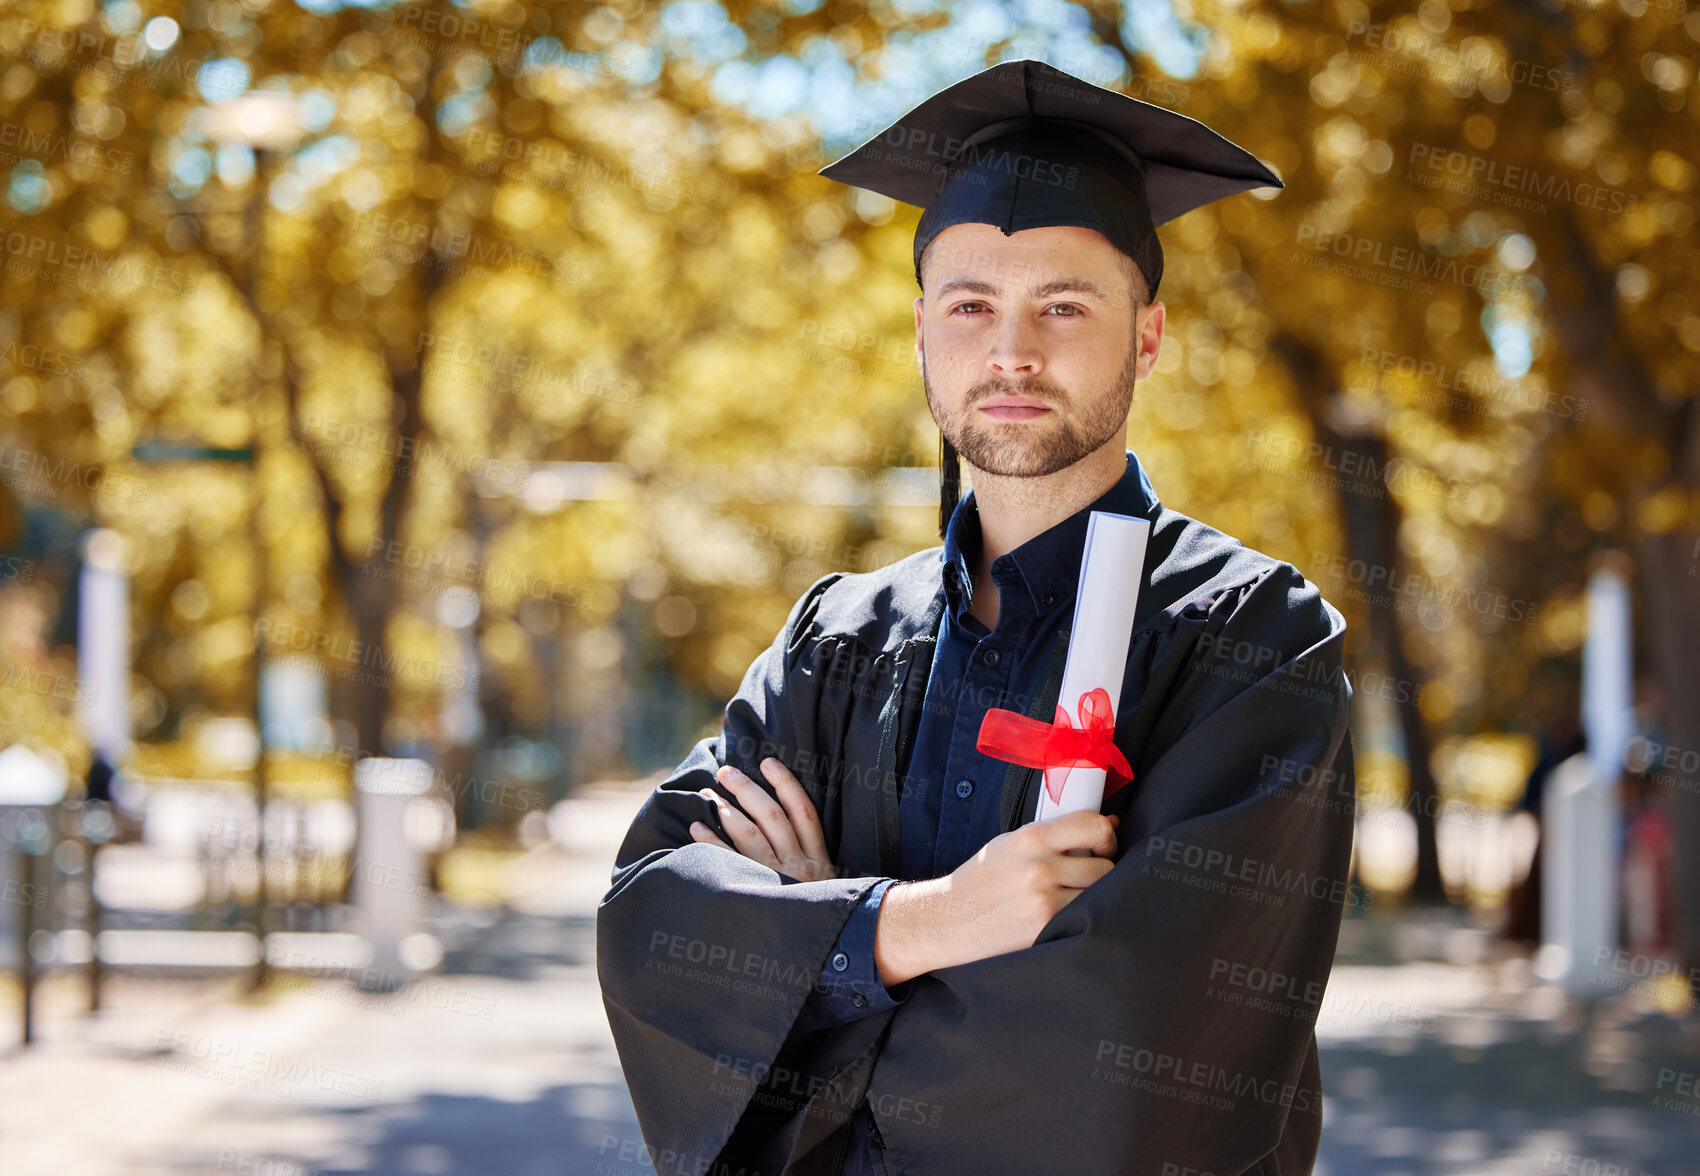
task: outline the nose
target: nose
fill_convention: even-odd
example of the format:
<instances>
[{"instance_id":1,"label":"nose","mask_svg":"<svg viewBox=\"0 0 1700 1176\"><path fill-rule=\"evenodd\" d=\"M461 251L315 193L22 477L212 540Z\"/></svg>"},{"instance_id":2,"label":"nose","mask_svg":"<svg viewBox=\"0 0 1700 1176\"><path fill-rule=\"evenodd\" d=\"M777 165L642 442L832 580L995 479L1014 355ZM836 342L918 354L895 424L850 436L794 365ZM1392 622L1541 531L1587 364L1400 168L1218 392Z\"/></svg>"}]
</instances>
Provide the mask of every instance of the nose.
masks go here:
<instances>
[{"instance_id":1,"label":"nose","mask_svg":"<svg viewBox=\"0 0 1700 1176\"><path fill-rule=\"evenodd\" d=\"M1019 315L1008 315L998 327L987 357L988 368L995 373L1008 376L1030 377L1038 375L1044 366L1044 356L1038 345L1036 332Z\"/></svg>"}]
</instances>

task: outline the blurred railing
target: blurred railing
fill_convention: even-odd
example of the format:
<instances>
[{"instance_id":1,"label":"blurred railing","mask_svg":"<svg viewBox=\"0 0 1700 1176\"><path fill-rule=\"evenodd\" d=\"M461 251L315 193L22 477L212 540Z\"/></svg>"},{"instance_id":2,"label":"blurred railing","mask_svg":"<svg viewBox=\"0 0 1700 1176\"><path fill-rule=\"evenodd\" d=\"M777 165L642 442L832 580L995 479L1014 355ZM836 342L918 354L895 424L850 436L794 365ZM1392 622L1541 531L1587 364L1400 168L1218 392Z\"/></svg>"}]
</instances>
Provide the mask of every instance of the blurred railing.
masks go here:
<instances>
[{"instance_id":1,"label":"blurred railing","mask_svg":"<svg viewBox=\"0 0 1700 1176\"><path fill-rule=\"evenodd\" d=\"M117 968L188 977L223 971L250 971L257 982L266 967L353 979L364 987L395 988L441 959L424 927L435 855L452 845L455 827L451 802L431 789L431 772L420 760L365 760L355 804L345 799L269 800L262 821L250 790L218 782L157 779L129 785L137 822L126 837L112 806L100 801L0 806L0 967L19 978L24 1042L32 1040L36 984L51 972L83 972L91 1011L99 1007L103 973ZM352 902L342 901L352 875Z\"/></svg>"}]
</instances>

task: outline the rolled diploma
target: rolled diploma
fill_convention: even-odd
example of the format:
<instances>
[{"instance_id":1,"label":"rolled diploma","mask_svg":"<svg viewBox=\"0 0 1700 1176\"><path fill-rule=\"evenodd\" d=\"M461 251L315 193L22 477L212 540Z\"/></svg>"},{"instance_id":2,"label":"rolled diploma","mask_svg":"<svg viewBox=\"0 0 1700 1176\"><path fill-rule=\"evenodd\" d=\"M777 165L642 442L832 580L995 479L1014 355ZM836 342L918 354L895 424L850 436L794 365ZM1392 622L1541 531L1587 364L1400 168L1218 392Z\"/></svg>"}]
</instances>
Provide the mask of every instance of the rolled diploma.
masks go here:
<instances>
[{"instance_id":1,"label":"rolled diploma","mask_svg":"<svg viewBox=\"0 0 1700 1176\"><path fill-rule=\"evenodd\" d=\"M1095 510L1090 515L1067 656L1057 702L1078 725L1080 697L1101 685L1108 692L1113 713L1119 704L1150 529L1150 520ZM1107 772L1103 768L1077 767L1070 769L1059 804L1053 804L1042 780L1035 821L1083 810L1099 811Z\"/></svg>"}]
</instances>

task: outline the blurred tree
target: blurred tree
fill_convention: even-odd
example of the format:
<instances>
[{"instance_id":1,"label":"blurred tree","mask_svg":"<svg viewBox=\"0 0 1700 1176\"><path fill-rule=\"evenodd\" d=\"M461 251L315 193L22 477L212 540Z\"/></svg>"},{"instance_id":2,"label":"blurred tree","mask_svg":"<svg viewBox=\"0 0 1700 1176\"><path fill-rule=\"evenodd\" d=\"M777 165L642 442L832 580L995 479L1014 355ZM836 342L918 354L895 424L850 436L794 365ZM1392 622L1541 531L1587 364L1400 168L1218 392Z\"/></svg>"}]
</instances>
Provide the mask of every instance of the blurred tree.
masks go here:
<instances>
[{"instance_id":1,"label":"blurred tree","mask_svg":"<svg viewBox=\"0 0 1700 1176\"><path fill-rule=\"evenodd\" d=\"M605 631L627 577L639 574L677 673L728 691L815 565L790 567L786 538L840 527L838 511L810 507L793 470L860 465L871 439L835 413L801 425L782 410L821 367L800 346L823 272L842 284L856 269L854 214L841 196L823 203L793 166L809 146L800 126L764 129L746 116L714 110L706 76L686 63L663 74L645 40L665 40L653 12L494 6L474 17L449 4L324 11L217 0L143 19L135 4L23 6L0 17L0 37L15 59L0 80L0 118L19 154L5 202L10 352L8 444L56 470L38 489L143 538L137 576L145 671L175 695L218 709L246 708L247 649L257 636L278 656L308 656L334 677L363 754L440 735L442 684L484 687L497 726L542 722L570 667L530 646ZM257 92L292 96L308 137L298 148L253 151L212 131L214 119ZM136 441L158 439L258 449L253 485L226 469L141 470L128 457ZM439 665L431 624L442 592L465 585L478 594L476 665ZM624 459L637 480L613 492L574 483L576 464ZM270 552L262 589L243 523L254 511ZM759 459L777 485L744 476ZM861 514L848 533L870 534L874 516Z\"/></svg>"},{"instance_id":2,"label":"blurred tree","mask_svg":"<svg viewBox=\"0 0 1700 1176\"><path fill-rule=\"evenodd\" d=\"M1697 443L1691 408L1700 331L1690 253L1667 246L1692 227L1692 128L1683 113L1700 19L1667 5L1371 8L1359 1L1232 5L1200 0L1166 14L1108 4L720 4L290 6L275 0L197 0L145 20L135 4L61 0L0 14L0 146L15 151L4 201L7 446L49 461L39 486L144 539L137 610L159 618L145 672L174 694L238 705L250 584L239 473L201 470L140 475L126 457L139 437L259 443L270 635L281 654L303 641L345 683L361 749L424 738L448 745L464 733L434 672L444 591L475 590L474 675L496 733L632 708L615 671L648 647L710 697L728 694L799 592L825 570L869 568L935 541L926 504L904 505L885 476L928 465L937 445L914 367L909 313L912 212L817 179L812 170L931 90L1003 57L1028 55L1200 118L1277 166L1289 187L1193 212L1165 230L1172 332L1129 431L1167 501L1303 568L1354 621L1353 676L1394 707L1419 840L1418 890L1438 890L1430 737L1526 722L1530 676L1575 658L1584 559L1607 542L1636 549L1675 747L1700 747L1693 584ZM196 111L263 88L300 99L309 141L269 161L209 143ZM1678 788L1687 870L1697 868L1699 785Z\"/></svg>"},{"instance_id":3,"label":"blurred tree","mask_svg":"<svg viewBox=\"0 0 1700 1176\"><path fill-rule=\"evenodd\" d=\"M1380 470L1395 513L1356 532L1343 494L1349 551L1393 576L1414 573L1425 601L1394 625L1373 606L1370 639L1396 678L1410 660L1430 679L1421 704L1427 720L1467 731L1515 718L1536 661L1577 648L1573 607L1543 614L1539 605L1578 596L1590 553L1621 546L1639 554L1647 650L1663 683L1672 746L1700 744L1700 617L1691 577L1700 536L1700 424L1693 406L1700 328L1691 251L1670 248L1693 228L1695 130L1684 114L1700 20L1677 5L1516 6L1471 10L1427 0L1413 12L1347 3L1284 7L1278 33L1265 13L1199 10L1223 53L1307 153L1281 164L1291 186L1271 207L1287 217L1282 232L1259 231L1249 251L1261 286L1281 289L1274 342L1309 395L1318 438L1340 469ZM1692 964L1700 952L1700 782L1680 778L1674 796L1680 832L1673 891L1685 905L1681 946ZM1402 723L1412 753L1424 747L1421 724ZM1427 773L1412 754L1412 792ZM1454 597L1466 607L1428 607Z\"/></svg>"}]
</instances>

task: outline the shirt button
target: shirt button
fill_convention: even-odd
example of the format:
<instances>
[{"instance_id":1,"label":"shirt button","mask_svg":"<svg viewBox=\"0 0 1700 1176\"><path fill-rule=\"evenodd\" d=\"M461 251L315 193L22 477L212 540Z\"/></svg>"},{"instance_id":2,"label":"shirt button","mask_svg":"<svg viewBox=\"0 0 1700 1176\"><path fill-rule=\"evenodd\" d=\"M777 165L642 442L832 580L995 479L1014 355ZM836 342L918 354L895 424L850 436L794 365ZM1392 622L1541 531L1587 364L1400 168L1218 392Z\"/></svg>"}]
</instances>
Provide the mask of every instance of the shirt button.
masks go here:
<instances>
[{"instance_id":1,"label":"shirt button","mask_svg":"<svg viewBox=\"0 0 1700 1176\"><path fill-rule=\"evenodd\" d=\"M956 786L956 794L961 798L966 798L971 795L974 786L972 781L967 779L959 780Z\"/></svg>"},{"instance_id":2,"label":"shirt button","mask_svg":"<svg viewBox=\"0 0 1700 1176\"><path fill-rule=\"evenodd\" d=\"M854 1006L858 1008L864 1007L866 1003L865 997L858 993L853 993L851 997L851 1001Z\"/></svg>"},{"instance_id":3,"label":"shirt button","mask_svg":"<svg viewBox=\"0 0 1700 1176\"><path fill-rule=\"evenodd\" d=\"M849 961L847 956L844 952L839 952L834 955L831 960L831 964L834 969L841 972L847 969Z\"/></svg>"},{"instance_id":4,"label":"shirt button","mask_svg":"<svg viewBox=\"0 0 1700 1176\"><path fill-rule=\"evenodd\" d=\"M1042 605L1045 607L1051 607L1055 602L1056 598L1054 594L1047 593L1042 600Z\"/></svg>"},{"instance_id":5,"label":"shirt button","mask_svg":"<svg viewBox=\"0 0 1700 1176\"><path fill-rule=\"evenodd\" d=\"M985 654L983 659L985 664L991 666L996 666L1002 657L996 649L990 649Z\"/></svg>"}]
</instances>

